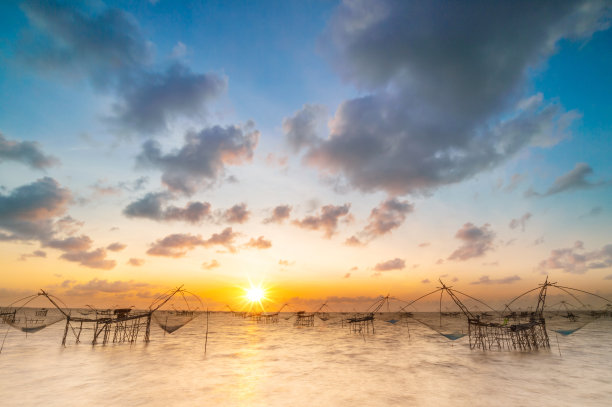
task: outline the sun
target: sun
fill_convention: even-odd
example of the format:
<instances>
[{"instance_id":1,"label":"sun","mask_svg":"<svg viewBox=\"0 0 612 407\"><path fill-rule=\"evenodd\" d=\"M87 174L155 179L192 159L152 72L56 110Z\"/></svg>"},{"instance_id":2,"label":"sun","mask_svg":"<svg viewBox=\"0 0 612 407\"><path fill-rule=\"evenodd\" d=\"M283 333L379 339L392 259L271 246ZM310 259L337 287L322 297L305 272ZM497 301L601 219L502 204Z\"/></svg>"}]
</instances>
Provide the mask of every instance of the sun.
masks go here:
<instances>
[{"instance_id":1,"label":"sun","mask_svg":"<svg viewBox=\"0 0 612 407\"><path fill-rule=\"evenodd\" d=\"M254 303L258 302L261 303L261 302L265 297L265 293L262 287L251 287L247 289L246 290L246 297L249 302Z\"/></svg>"},{"instance_id":2,"label":"sun","mask_svg":"<svg viewBox=\"0 0 612 407\"><path fill-rule=\"evenodd\" d=\"M264 307L263 303L270 300L267 297L267 290L262 283L255 285L249 280L249 287L243 287L244 293L244 302L248 306L250 311L261 310L259 311L264 311Z\"/></svg>"}]
</instances>

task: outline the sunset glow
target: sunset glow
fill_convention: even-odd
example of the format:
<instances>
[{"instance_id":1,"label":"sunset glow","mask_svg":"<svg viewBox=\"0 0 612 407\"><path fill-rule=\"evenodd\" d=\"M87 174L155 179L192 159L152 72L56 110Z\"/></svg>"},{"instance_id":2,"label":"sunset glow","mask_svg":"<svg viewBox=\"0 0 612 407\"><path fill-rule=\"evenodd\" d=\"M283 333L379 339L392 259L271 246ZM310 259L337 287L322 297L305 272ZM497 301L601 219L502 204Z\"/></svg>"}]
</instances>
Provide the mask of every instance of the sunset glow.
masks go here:
<instances>
[{"instance_id":1,"label":"sunset glow","mask_svg":"<svg viewBox=\"0 0 612 407\"><path fill-rule=\"evenodd\" d=\"M538 285L547 276L564 284L612 294L612 159L611 73L609 8L605 3L583 0L558 8L542 3L533 8L493 6L489 16L475 4L435 6L383 0L365 8L357 1L266 2L197 2L198 7L170 1L12 2L2 3L0 90L11 99L0 110L0 267L3 274L0 301L6 303L45 288L72 306L125 304L146 307L158 293L181 285L205 299L211 309L280 307L284 303L309 311L328 300L340 309L358 309L385 293L408 301L434 289L439 278L482 299L507 298ZM247 277L273 285L244 287Z\"/></svg>"}]
</instances>

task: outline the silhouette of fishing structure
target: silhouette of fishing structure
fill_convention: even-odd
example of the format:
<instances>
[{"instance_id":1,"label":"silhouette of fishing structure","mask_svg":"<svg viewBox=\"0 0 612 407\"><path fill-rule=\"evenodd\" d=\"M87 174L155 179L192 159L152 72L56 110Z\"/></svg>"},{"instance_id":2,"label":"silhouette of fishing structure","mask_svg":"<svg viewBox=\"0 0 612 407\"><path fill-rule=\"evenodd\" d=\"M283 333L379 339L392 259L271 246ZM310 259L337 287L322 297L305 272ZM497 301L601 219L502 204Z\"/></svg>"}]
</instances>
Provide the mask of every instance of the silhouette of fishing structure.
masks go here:
<instances>
[{"instance_id":1,"label":"silhouette of fishing structure","mask_svg":"<svg viewBox=\"0 0 612 407\"><path fill-rule=\"evenodd\" d=\"M440 298L439 324L413 316L406 316L426 326L450 340L456 340L468 335L470 349L485 350L509 350L528 351L551 348L547 329L565 335L573 333L588 323L605 314L605 310L595 311L587 306L572 292L585 294L607 301L605 298L589 292L548 282L548 276L543 284L518 296L505 306L503 313L499 313L483 302L446 285L440 280L441 287L409 303L409 306L439 292ZM557 289L569 295L579 303L580 308L562 300L553 311L547 310L546 305L547 294L551 288ZM530 312L511 309L513 305L529 294L537 295L536 307ZM448 295L452 301L458 308L463 318L458 318L455 312L451 312L447 309L442 311L442 299L444 294ZM458 296L464 297L486 307L489 311L481 311L476 304L470 310Z\"/></svg>"},{"instance_id":2,"label":"silhouette of fishing structure","mask_svg":"<svg viewBox=\"0 0 612 407\"><path fill-rule=\"evenodd\" d=\"M540 288L537 306L535 312L531 314L529 320L524 322L509 324L507 319L502 322L495 319L496 311L485 303L473 297L449 287L439 280L441 287L434 291L416 299L410 305L431 295L440 293L440 301L439 322L437 326L431 323L427 323L413 316L411 318L427 326L447 338L454 341L467 335L469 339L469 345L471 349L489 350L533 350L543 348L549 348L549 339L547 334L545 321L543 314L547 288L551 285L546 281ZM447 294L457 307L464 318L458 318L454 312L442 311L443 294ZM458 296L458 294L488 308L491 312L477 312L470 310ZM444 324L442 318L446 317ZM456 321L450 322L449 318Z\"/></svg>"},{"instance_id":3,"label":"silhouette of fishing structure","mask_svg":"<svg viewBox=\"0 0 612 407\"><path fill-rule=\"evenodd\" d=\"M230 310L230 312L234 318L235 317L246 318L248 314L246 311L235 311L228 305L225 306Z\"/></svg>"},{"instance_id":4,"label":"silhouette of fishing structure","mask_svg":"<svg viewBox=\"0 0 612 407\"><path fill-rule=\"evenodd\" d=\"M92 331L91 344L126 343L136 343L141 333L144 337L144 342L149 342L150 338L151 322L153 318L165 333L171 333L185 325L197 316L196 312L200 309L201 301L196 295L184 290L182 286L162 294L154 299L148 310L135 310L131 308L97 309L88 305L88 310L71 310L57 297L43 290L36 294L16 301L0 311L2 322L27 334L37 332L64 319L65 325L61 342L65 347L69 332L73 333L76 344L80 343L83 331ZM51 309L34 305L44 299L46 304L51 303ZM172 304L175 299L180 299L180 303ZM198 305L193 307L194 297ZM171 309L163 309L171 305Z\"/></svg>"},{"instance_id":5,"label":"silhouette of fishing structure","mask_svg":"<svg viewBox=\"0 0 612 407\"><path fill-rule=\"evenodd\" d=\"M251 320L258 322L256 323L270 324L274 324L279 322L279 313L289 304L283 304L279 310L275 312L270 313L266 312L256 313L251 315Z\"/></svg>"},{"instance_id":6,"label":"silhouette of fishing structure","mask_svg":"<svg viewBox=\"0 0 612 407\"><path fill-rule=\"evenodd\" d=\"M537 288L528 291L515 298L505 307L507 312L504 316L504 321L520 321L527 317L531 320L535 316L544 318L546 323L546 328L551 331L566 336L573 334L588 324L598 319L609 315L610 300L599 295L586 291L549 282L547 278L544 284L549 290L548 295L560 300L549 306L543 303L541 311L536 307L535 311L527 313L525 312L518 313L512 310L512 306L531 293L539 289ZM585 302L588 301L602 301L606 304L598 308Z\"/></svg>"},{"instance_id":7,"label":"silhouette of fishing structure","mask_svg":"<svg viewBox=\"0 0 612 407\"><path fill-rule=\"evenodd\" d=\"M329 319L328 313L323 311L324 309L329 307L325 301L316 311L310 313L302 310L296 312L285 319L288 320L295 316L294 326L305 327L314 327L315 316L324 321L330 320Z\"/></svg>"},{"instance_id":8,"label":"silhouette of fishing structure","mask_svg":"<svg viewBox=\"0 0 612 407\"><path fill-rule=\"evenodd\" d=\"M353 333L363 334L363 335L373 333L375 332L374 324L375 314L379 312L385 304L389 306L389 295L385 296L381 296L367 309L365 313L359 314L355 314L351 317L342 320L342 326L348 326L350 331Z\"/></svg>"}]
</instances>

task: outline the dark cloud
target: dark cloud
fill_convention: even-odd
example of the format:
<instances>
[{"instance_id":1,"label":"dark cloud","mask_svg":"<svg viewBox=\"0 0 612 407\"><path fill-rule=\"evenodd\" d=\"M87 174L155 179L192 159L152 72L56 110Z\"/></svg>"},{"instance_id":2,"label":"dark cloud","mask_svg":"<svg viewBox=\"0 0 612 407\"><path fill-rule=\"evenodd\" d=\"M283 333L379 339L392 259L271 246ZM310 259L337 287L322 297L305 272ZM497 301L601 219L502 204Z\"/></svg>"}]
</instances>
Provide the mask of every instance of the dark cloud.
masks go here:
<instances>
[{"instance_id":1,"label":"dark cloud","mask_svg":"<svg viewBox=\"0 0 612 407\"><path fill-rule=\"evenodd\" d=\"M113 92L119 99L113 106L114 114L109 120L122 128L149 136L167 129L169 121L179 116L190 117L202 117L206 112L206 104L227 89L227 79L217 74L200 74L191 72L188 67L177 61L164 72L151 71L152 44L145 39L135 20L130 14L114 7L88 7L82 3L42 2L26 2L22 6L30 24L17 50L18 57L28 67L43 71L63 74L66 79L83 78L89 81L96 89Z\"/></svg>"},{"instance_id":2,"label":"dark cloud","mask_svg":"<svg viewBox=\"0 0 612 407\"><path fill-rule=\"evenodd\" d=\"M592 169L587 163L577 163L572 170L556 179L551 187L545 193L539 193L530 188L525 194L527 196L548 196L567 191L583 189L587 189L608 184L610 182L592 182L586 179L589 176L594 173Z\"/></svg>"},{"instance_id":3,"label":"dark cloud","mask_svg":"<svg viewBox=\"0 0 612 407\"><path fill-rule=\"evenodd\" d=\"M167 193L148 193L142 198L129 204L123 211L124 215L130 218L144 218L159 221L182 221L194 224L200 223L211 216L211 205L207 202L188 202L183 208L171 205L165 206L172 197L172 195Z\"/></svg>"},{"instance_id":4,"label":"dark cloud","mask_svg":"<svg viewBox=\"0 0 612 407\"><path fill-rule=\"evenodd\" d=\"M273 246L270 240L266 240L263 236L259 236L257 239L253 238L250 239L244 246L245 248L266 249L267 249Z\"/></svg>"},{"instance_id":5,"label":"dark cloud","mask_svg":"<svg viewBox=\"0 0 612 407\"><path fill-rule=\"evenodd\" d=\"M115 252L121 251L127 247L127 245L117 242L116 242L107 246L107 250Z\"/></svg>"},{"instance_id":6,"label":"dark cloud","mask_svg":"<svg viewBox=\"0 0 612 407\"><path fill-rule=\"evenodd\" d=\"M353 245L361 245L364 241L368 242L386 234L399 227L406 220L406 215L414 210L414 206L407 201L401 201L396 198L390 198L380 203L376 208L372 209L368 220L369 222L364 229L355 236L347 239L346 244Z\"/></svg>"},{"instance_id":7,"label":"dark cloud","mask_svg":"<svg viewBox=\"0 0 612 407\"><path fill-rule=\"evenodd\" d=\"M276 223L280 224L290 217L290 214L293 208L289 205L280 205L273 208L272 212L268 218L264 219L263 223Z\"/></svg>"},{"instance_id":8,"label":"dark cloud","mask_svg":"<svg viewBox=\"0 0 612 407\"><path fill-rule=\"evenodd\" d=\"M145 260L144 259L134 258L130 258L127 263L129 265L137 267L142 266L145 262Z\"/></svg>"},{"instance_id":9,"label":"dark cloud","mask_svg":"<svg viewBox=\"0 0 612 407\"><path fill-rule=\"evenodd\" d=\"M330 238L336 231L338 223L340 217L346 216L349 214L350 204L345 204L341 206L327 205L322 207L320 215L311 216L307 216L301 220L294 220L293 224L305 229L316 230L323 230L326 238Z\"/></svg>"},{"instance_id":10,"label":"dark cloud","mask_svg":"<svg viewBox=\"0 0 612 407\"><path fill-rule=\"evenodd\" d=\"M237 233L233 232L230 226L221 232L213 234L210 238L205 240L199 235L196 236L188 234L171 234L162 239L158 239L147 252L148 255L171 257L177 258L182 257L189 251L194 249L199 246L206 247L214 245L220 245L225 247L231 252L235 252L234 243Z\"/></svg>"},{"instance_id":11,"label":"dark cloud","mask_svg":"<svg viewBox=\"0 0 612 407\"><path fill-rule=\"evenodd\" d=\"M524 232L527 221L532 217L531 213L528 212L524 214L521 217L516 219L514 218L510 221L509 226L511 229L515 229L519 227L520 227L523 232Z\"/></svg>"},{"instance_id":12,"label":"dark cloud","mask_svg":"<svg viewBox=\"0 0 612 407\"><path fill-rule=\"evenodd\" d=\"M71 77L76 75L87 78L98 88L119 87L129 81L133 75L141 70L151 59L150 49L142 35L136 22L130 15L117 8L87 8L83 4L62 2L50 0L43 2L26 2L21 5L31 25L23 38L18 50L18 55L27 65L47 72L52 71L66 73Z\"/></svg>"},{"instance_id":13,"label":"dark cloud","mask_svg":"<svg viewBox=\"0 0 612 407\"><path fill-rule=\"evenodd\" d=\"M580 241L576 241L573 247L552 250L548 259L541 261L538 268L543 271L549 270L560 269L566 272L578 274L582 274L591 269L599 269L612 267L612 244L608 244L604 246L599 250L587 252L584 248L584 244Z\"/></svg>"},{"instance_id":14,"label":"dark cloud","mask_svg":"<svg viewBox=\"0 0 612 407\"><path fill-rule=\"evenodd\" d=\"M242 224L248 221L250 214L245 203L240 203L242 204L237 204L226 210L223 214L223 220L229 223L238 223Z\"/></svg>"},{"instance_id":15,"label":"dark cloud","mask_svg":"<svg viewBox=\"0 0 612 407\"><path fill-rule=\"evenodd\" d=\"M34 169L44 169L59 164L59 160L52 156L44 154L40 148L39 144L35 142L25 141L7 140L4 135L0 131L0 164L4 161L14 161L22 163Z\"/></svg>"},{"instance_id":16,"label":"dark cloud","mask_svg":"<svg viewBox=\"0 0 612 407\"><path fill-rule=\"evenodd\" d=\"M45 177L31 183L14 189L10 194L4 195L0 193L0 229L11 234L2 233L4 240L48 240L54 235L54 218L63 214L67 209L68 205L72 199L72 195L68 189L62 188L53 178Z\"/></svg>"},{"instance_id":17,"label":"dark cloud","mask_svg":"<svg viewBox=\"0 0 612 407\"><path fill-rule=\"evenodd\" d=\"M324 106L318 105L312 105L306 104L298 111L292 117L284 119L283 124L283 130L287 138L289 144L295 152L300 151L303 147L310 146L317 143L320 138L320 134L324 128L327 117L327 110Z\"/></svg>"},{"instance_id":18,"label":"dark cloud","mask_svg":"<svg viewBox=\"0 0 612 407\"><path fill-rule=\"evenodd\" d=\"M479 278L479 280L471 283L476 285L479 284L510 284L521 280L521 278L517 275L507 277L499 279L490 279L488 275L484 275Z\"/></svg>"},{"instance_id":19,"label":"dark cloud","mask_svg":"<svg viewBox=\"0 0 612 407\"><path fill-rule=\"evenodd\" d=\"M395 259L390 260L376 264L374 268L375 271L381 271L400 270L405 268L405 260L399 258L395 258Z\"/></svg>"},{"instance_id":20,"label":"dark cloud","mask_svg":"<svg viewBox=\"0 0 612 407\"><path fill-rule=\"evenodd\" d=\"M212 261L202 263L202 268L208 270L220 267L220 265L217 260L213 259Z\"/></svg>"},{"instance_id":21,"label":"dark cloud","mask_svg":"<svg viewBox=\"0 0 612 407\"><path fill-rule=\"evenodd\" d=\"M178 116L196 117L204 115L207 103L226 91L227 79L214 74L195 74L182 64L176 63L169 68L165 73L148 73L140 75L137 82L123 92L121 102L115 104L114 109L115 116L111 118L112 122L118 124L122 127L136 131L145 135L150 135L167 129L167 123Z\"/></svg>"},{"instance_id":22,"label":"dark cloud","mask_svg":"<svg viewBox=\"0 0 612 407\"><path fill-rule=\"evenodd\" d=\"M105 248L100 248L90 251L70 251L63 254L60 257L65 260L78 263L83 266L96 269L110 270L115 267L116 263L115 260L109 260L105 258L107 254Z\"/></svg>"},{"instance_id":23,"label":"dark cloud","mask_svg":"<svg viewBox=\"0 0 612 407\"><path fill-rule=\"evenodd\" d=\"M453 252L448 258L450 260L458 260L463 261L471 258L483 256L488 251L493 250L493 242L496 234L489 228L490 224L485 224L479 228L471 223L465 223L457 232L455 237L463 241L463 245Z\"/></svg>"},{"instance_id":24,"label":"dark cloud","mask_svg":"<svg viewBox=\"0 0 612 407\"><path fill-rule=\"evenodd\" d=\"M191 195L199 189L209 187L222 177L227 165L238 165L251 161L259 138L259 132L253 128L253 123L248 123L244 130L236 126L230 126L224 127L216 126L202 130L198 133L190 132L185 137L185 143L180 149L167 154L163 154L159 143L151 140L144 143L142 151L138 158L138 163L141 167L150 168L156 168L162 170L162 181L169 190Z\"/></svg>"},{"instance_id":25,"label":"dark cloud","mask_svg":"<svg viewBox=\"0 0 612 407\"><path fill-rule=\"evenodd\" d=\"M365 191L384 190L395 195L428 191L437 187L461 181L498 165L528 145L549 146L568 136L569 125L580 116L575 112L565 112L561 106L544 101L541 94L520 101L529 72L554 52L556 43L562 39L588 39L595 31L607 28L610 11L605 4L587 0L570 2L497 2L462 4L447 2L416 2L387 0L373 4L362 2L346 2L340 5L332 19L322 43L342 76L362 91L362 96L342 102L330 123L329 137L314 140L310 137L290 137L306 147L305 161L325 174L342 175L352 187ZM306 116L306 107L287 121Z\"/></svg>"}]
</instances>

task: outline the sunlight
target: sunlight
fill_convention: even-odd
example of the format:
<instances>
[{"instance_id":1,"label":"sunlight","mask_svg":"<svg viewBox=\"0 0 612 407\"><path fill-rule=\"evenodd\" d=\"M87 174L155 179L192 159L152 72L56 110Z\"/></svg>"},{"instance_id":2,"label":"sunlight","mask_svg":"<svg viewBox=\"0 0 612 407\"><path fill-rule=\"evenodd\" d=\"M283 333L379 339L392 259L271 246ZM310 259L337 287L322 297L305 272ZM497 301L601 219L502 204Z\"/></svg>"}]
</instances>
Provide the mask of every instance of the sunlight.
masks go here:
<instances>
[{"instance_id":1,"label":"sunlight","mask_svg":"<svg viewBox=\"0 0 612 407\"><path fill-rule=\"evenodd\" d=\"M263 289L260 287L252 287L246 290L246 297L251 303L260 302L265 298L265 294Z\"/></svg>"}]
</instances>

